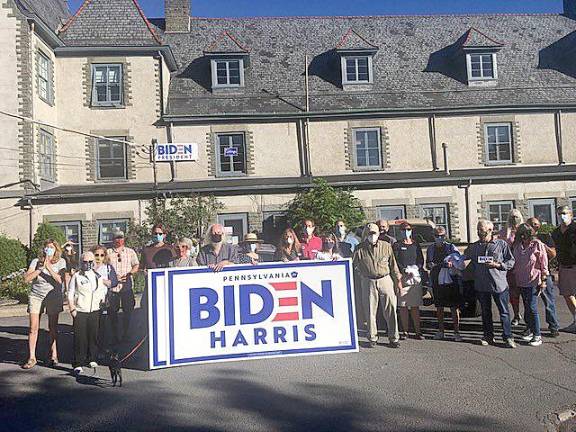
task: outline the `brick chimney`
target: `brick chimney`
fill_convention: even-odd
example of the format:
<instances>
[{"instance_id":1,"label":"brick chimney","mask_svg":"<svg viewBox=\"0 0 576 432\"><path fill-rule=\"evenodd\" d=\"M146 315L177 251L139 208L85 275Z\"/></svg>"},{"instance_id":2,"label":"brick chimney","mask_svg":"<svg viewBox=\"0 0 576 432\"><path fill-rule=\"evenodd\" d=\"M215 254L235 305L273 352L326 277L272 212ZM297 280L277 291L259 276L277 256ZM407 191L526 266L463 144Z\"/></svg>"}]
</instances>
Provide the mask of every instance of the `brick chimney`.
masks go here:
<instances>
[{"instance_id":1,"label":"brick chimney","mask_svg":"<svg viewBox=\"0 0 576 432\"><path fill-rule=\"evenodd\" d=\"M165 0L165 32L190 32L190 17L191 5L190 7L191 0Z\"/></svg>"},{"instance_id":2,"label":"brick chimney","mask_svg":"<svg viewBox=\"0 0 576 432\"><path fill-rule=\"evenodd\" d=\"M576 20L576 0L563 0L563 15L569 18Z\"/></svg>"}]
</instances>

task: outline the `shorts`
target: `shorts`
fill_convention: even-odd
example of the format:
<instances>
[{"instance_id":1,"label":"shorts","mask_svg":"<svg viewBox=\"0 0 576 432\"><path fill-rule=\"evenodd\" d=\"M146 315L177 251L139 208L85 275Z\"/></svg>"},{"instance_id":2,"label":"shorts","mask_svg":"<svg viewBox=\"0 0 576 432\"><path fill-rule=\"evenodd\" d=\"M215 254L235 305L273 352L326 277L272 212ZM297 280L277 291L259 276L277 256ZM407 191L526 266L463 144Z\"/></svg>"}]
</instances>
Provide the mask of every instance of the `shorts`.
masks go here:
<instances>
[{"instance_id":1,"label":"shorts","mask_svg":"<svg viewBox=\"0 0 576 432\"><path fill-rule=\"evenodd\" d=\"M461 293L459 285L456 283L445 285L439 285L433 288L434 299L434 303L436 307L460 307L464 303L462 294Z\"/></svg>"},{"instance_id":2,"label":"shorts","mask_svg":"<svg viewBox=\"0 0 576 432\"><path fill-rule=\"evenodd\" d=\"M32 293L29 296L28 313L33 314L40 314L45 313L49 315L56 315L63 311L63 295L60 289L52 289L46 296L42 297L40 295Z\"/></svg>"},{"instance_id":3,"label":"shorts","mask_svg":"<svg viewBox=\"0 0 576 432\"><path fill-rule=\"evenodd\" d=\"M418 307L423 305L423 293L421 284L415 284L413 285L403 285L403 287L400 291L400 295L398 297L398 307Z\"/></svg>"},{"instance_id":4,"label":"shorts","mask_svg":"<svg viewBox=\"0 0 576 432\"><path fill-rule=\"evenodd\" d=\"M576 296L576 266L569 268L560 266L559 273L559 279L558 284L560 295L567 297L568 296Z\"/></svg>"}]
</instances>

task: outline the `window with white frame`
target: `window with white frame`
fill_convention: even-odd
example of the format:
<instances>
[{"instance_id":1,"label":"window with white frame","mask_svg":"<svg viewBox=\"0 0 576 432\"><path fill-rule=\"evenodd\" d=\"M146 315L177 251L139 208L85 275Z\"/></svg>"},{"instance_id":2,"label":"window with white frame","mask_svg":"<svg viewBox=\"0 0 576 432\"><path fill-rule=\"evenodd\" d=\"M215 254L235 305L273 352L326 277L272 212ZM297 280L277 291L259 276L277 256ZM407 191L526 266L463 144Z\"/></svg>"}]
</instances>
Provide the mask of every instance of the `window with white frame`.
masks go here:
<instances>
[{"instance_id":1,"label":"window with white frame","mask_svg":"<svg viewBox=\"0 0 576 432\"><path fill-rule=\"evenodd\" d=\"M71 242L74 244L76 251L82 252L81 235L81 221L66 221L64 222L51 222L51 224L60 228L64 232L65 236L67 242Z\"/></svg>"},{"instance_id":2,"label":"window with white frame","mask_svg":"<svg viewBox=\"0 0 576 432\"><path fill-rule=\"evenodd\" d=\"M92 78L93 82L92 101L92 106L117 106L122 105L123 100L122 89L123 69L121 64L92 64Z\"/></svg>"},{"instance_id":3,"label":"window with white frame","mask_svg":"<svg viewBox=\"0 0 576 432\"><path fill-rule=\"evenodd\" d=\"M484 124L485 140L486 164L513 163L512 135L511 124L507 123L502 123L498 124Z\"/></svg>"},{"instance_id":4,"label":"window with white frame","mask_svg":"<svg viewBox=\"0 0 576 432\"><path fill-rule=\"evenodd\" d=\"M113 236L115 231L121 231L125 233L127 232L129 221L128 219L119 219L117 220L102 220L98 221L98 243L109 248L113 247Z\"/></svg>"},{"instance_id":5,"label":"window with white frame","mask_svg":"<svg viewBox=\"0 0 576 432\"><path fill-rule=\"evenodd\" d=\"M98 179L127 179L127 154L126 143L104 139L98 139L97 144L97 175ZM125 141L126 137L110 137L111 139Z\"/></svg>"},{"instance_id":6,"label":"window with white frame","mask_svg":"<svg viewBox=\"0 0 576 432\"><path fill-rule=\"evenodd\" d=\"M514 201L495 201L488 203L488 216L489 220L493 222L494 226L494 231L496 232L501 230L505 227L509 213L514 207Z\"/></svg>"},{"instance_id":7,"label":"window with white frame","mask_svg":"<svg viewBox=\"0 0 576 432\"><path fill-rule=\"evenodd\" d=\"M341 60L342 74L342 80L343 84L361 84L372 83L372 56L343 56Z\"/></svg>"},{"instance_id":8,"label":"window with white frame","mask_svg":"<svg viewBox=\"0 0 576 432\"><path fill-rule=\"evenodd\" d=\"M246 150L245 137L243 133L233 133L229 134L218 134L216 137L216 148L218 167L218 175L226 176L227 175L241 175L247 173L246 166Z\"/></svg>"},{"instance_id":9,"label":"window with white frame","mask_svg":"<svg viewBox=\"0 0 576 432\"><path fill-rule=\"evenodd\" d=\"M215 59L211 61L212 73L212 80L213 88L240 87L244 87L244 63L243 59Z\"/></svg>"},{"instance_id":10,"label":"window with white frame","mask_svg":"<svg viewBox=\"0 0 576 432\"><path fill-rule=\"evenodd\" d=\"M529 216L538 218L541 224L547 224L556 225L556 200L552 198L550 199L534 199L528 201L529 207Z\"/></svg>"},{"instance_id":11,"label":"window with white frame","mask_svg":"<svg viewBox=\"0 0 576 432\"><path fill-rule=\"evenodd\" d=\"M370 128L368 129L353 129L354 151L354 168L359 169L381 169L383 165L382 162L382 157L380 133L380 128Z\"/></svg>"},{"instance_id":12,"label":"window with white frame","mask_svg":"<svg viewBox=\"0 0 576 432\"><path fill-rule=\"evenodd\" d=\"M472 81L479 80L489 80L496 79L497 75L496 54L492 53L475 53L471 54L467 54L468 80Z\"/></svg>"},{"instance_id":13,"label":"window with white frame","mask_svg":"<svg viewBox=\"0 0 576 432\"><path fill-rule=\"evenodd\" d=\"M393 206L381 206L377 207L378 219L387 220L396 220L405 219L405 206L399 205L395 205Z\"/></svg>"},{"instance_id":14,"label":"window with white frame","mask_svg":"<svg viewBox=\"0 0 576 432\"><path fill-rule=\"evenodd\" d=\"M54 181L56 176L55 159L54 136L45 130L41 129L39 133L39 170L41 179L48 181Z\"/></svg>"},{"instance_id":15,"label":"window with white frame","mask_svg":"<svg viewBox=\"0 0 576 432\"><path fill-rule=\"evenodd\" d=\"M425 204L421 206L423 214L424 219L432 221L437 227L439 226L443 227L446 231L448 237L450 237L449 223L449 219L448 204Z\"/></svg>"},{"instance_id":16,"label":"window with white frame","mask_svg":"<svg viewBox=\"0 0 576 432\"><path fill-rule=\"evenodd\" d=\"M40 99L50 104L54 103L53 102L53 67L52 62L43 52L37 52L37 64L38 68L37 73L37 80L38 92Z\"/></svg>"}]
</instances>

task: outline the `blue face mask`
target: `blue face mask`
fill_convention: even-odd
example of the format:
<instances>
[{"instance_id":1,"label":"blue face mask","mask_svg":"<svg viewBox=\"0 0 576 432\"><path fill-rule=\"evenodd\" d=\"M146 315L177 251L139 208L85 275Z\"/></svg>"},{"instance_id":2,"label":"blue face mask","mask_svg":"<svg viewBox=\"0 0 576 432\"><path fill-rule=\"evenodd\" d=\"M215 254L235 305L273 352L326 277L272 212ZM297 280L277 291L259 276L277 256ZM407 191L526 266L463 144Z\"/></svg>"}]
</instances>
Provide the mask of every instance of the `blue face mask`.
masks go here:
<instances>
[{"instance_id":1,"label":"blue face mask","mask_svg":"<svg viewBox=\"0 0 576 432\"><path fill-rule=\"evenodd\" d=\"M438 245L442 244L445 240L445 236L436 236L435 239L435 243Z\"/></svg>"},{"instance_id":2,"label":"blue face mask","mask_svg":"<svg viewBox=\"0 0 576 432\"><path fill-rule=\"evenodd\" d=\"M155 234L153 237L154 244L155 243L159 243L163 241L164 237L164 235L162 234Z\"/></svg>"},{"instance_id":3,"label":"blue face mask","mask_svg":"<svg viewBox=\"0 0 576 432\"><path fill-rule=\"evenodd\" d=\"M403 238L406 239L411 239L412 235L412 230L403 230L402 233Z\"/></svg>"},{"instance_id":4,"label":"blue face mask","mask_svg":"<svg viewBox=\"0 0 576 432\"><path fill-rule=\"evenodd\" d=\"M45 249L44 247L44 252L47 257L51 257L53 256L55 252L55 248L50 247L46 247Z\"/></svg>"}]
</instances>

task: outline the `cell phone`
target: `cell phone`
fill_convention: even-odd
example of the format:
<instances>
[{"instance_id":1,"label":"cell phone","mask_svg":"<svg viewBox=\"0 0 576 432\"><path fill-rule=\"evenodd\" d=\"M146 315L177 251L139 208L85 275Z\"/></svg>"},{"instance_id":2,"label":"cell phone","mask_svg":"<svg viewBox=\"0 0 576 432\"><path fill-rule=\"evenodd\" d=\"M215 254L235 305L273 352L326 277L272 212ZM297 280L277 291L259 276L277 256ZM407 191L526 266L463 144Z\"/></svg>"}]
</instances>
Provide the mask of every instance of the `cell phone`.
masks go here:
<instances>
[{"instance_id":1,"label":"cell phone","mask_svg":"<svg viewBox=\"0 0 576 432\"><path fill-rule=\"evenodd\" d=\"M490 256L478 256L478 263L480 264L484 264L493 263L494 261L494 257Z\"/></svg>"}]
</instances>

